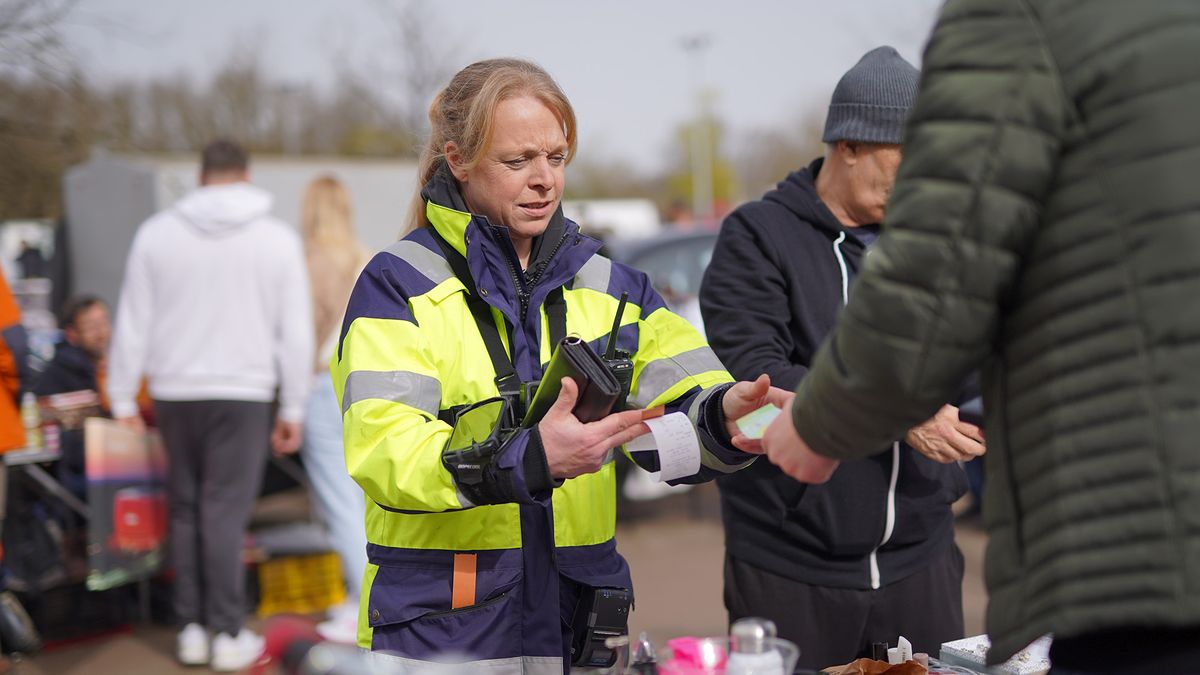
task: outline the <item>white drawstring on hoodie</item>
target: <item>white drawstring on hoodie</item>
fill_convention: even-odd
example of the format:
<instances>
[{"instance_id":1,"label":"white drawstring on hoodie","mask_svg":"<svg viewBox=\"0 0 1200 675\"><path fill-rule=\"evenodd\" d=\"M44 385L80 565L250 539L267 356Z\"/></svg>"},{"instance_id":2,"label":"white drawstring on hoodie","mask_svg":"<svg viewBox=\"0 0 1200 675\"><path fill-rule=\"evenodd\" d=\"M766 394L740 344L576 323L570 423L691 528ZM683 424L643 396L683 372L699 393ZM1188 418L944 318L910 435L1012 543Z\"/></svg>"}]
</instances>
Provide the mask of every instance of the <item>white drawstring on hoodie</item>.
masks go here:
<instances>
[{"instance_id":1,"label":"white drawstring on hoodie","mask_svg":"<svg viewBox=\"0 0 1200 675\"><path fill-rule=\"evenodd\" d=\"M870 577L871 589L880 589L881 583L877 555L879 549L889 541L894 531L896 514L895 495L899 468L900 452L899 441L894 441L892 448L892 462L890 480L886 500L886 510L885 529L881 540L870 553L869 558ZM846 237L846 232L842 231L833 244L833 250L839 265L841 274L843 307L848 303L849 276L847 264L840 248Z\"/></svg>"}]
</instances>

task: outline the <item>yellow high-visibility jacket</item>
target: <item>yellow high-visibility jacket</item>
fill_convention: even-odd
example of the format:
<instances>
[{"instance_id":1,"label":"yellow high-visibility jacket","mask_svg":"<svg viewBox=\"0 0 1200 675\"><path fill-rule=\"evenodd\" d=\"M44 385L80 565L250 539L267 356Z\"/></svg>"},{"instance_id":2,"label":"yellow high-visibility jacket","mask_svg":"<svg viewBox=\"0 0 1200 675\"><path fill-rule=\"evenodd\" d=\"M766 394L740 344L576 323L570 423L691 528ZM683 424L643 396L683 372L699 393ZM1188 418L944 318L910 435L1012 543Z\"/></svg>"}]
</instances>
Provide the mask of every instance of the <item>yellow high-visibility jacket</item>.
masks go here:
<instances>
[{"instance_id":1,"label":"yellow high-visibility jacket","mask_svg":"<svg viewBox=\"0 0 1200 675\"><path fill-rule=\"evenodd\" d=\"M429 228L417 230L370 260L352 294L331 370L343 414L347 470L365 492L369 564L365 572L359 622L359 644L411 664L435 659L449 651L488 663L489 673L561 673L570 668L570 615L584 586L632 588L627 565L615 549L615 470L611 462L595 473L567 480L554 487L536 430L520 430L507 439L496 461L513 495L509 503L472 505L441 460L452 429L438 413L498 395L495 370L465 298L468 290L452 270ZM754 459L730 446L719 402L731 378L694 327L667 309L645 274L599 256L599 242L580 234L578 226L558 215L535 244L527 271L522 272L506 230L466 211L454 180L443 170L424 189L429 219L439 235L465 257L478 295L486 301L521 381L537 381L552 352L543 305L549 290L563 288L568 332L598 347L609 333L622 291L630 295L617 344L630 353L635 364L630 407L665 406L690 416L702 448L702 471L681 482L697 482L739 469ZM472 605L452 608L452 592L461 592L462 576L455 582L456 554L472 556ZM657 459L634 457L651 466Z\"/></svg>"}]
</instances>

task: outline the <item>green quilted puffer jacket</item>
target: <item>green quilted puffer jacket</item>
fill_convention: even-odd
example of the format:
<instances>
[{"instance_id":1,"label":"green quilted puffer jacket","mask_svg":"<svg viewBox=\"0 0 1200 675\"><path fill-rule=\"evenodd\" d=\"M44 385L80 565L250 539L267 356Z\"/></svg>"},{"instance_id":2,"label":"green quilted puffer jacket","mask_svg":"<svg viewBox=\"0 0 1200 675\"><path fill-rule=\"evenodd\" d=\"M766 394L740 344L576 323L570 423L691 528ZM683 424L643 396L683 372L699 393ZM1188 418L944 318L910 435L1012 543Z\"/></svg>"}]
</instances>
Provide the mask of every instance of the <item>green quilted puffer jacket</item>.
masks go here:
<instances>
[{"instance_id":1,"label":"green quilted puffer jacket","mask_svg":"<svg viewBox=\"0 0 1200 675\"><path fill-rule=\"evenodd\" d=\"M799 434L819 453L844 459L868 454L936 411L977 363L985 366L988 489L983 510L990 540L986 561L992 662L1001 661L1047 631L1069 637L1117 627L1200 626L1200 2L1185 0L1125 1L950 0L926 48L921 84L883 234L860 274L840 322L800 389L793 412Z\"/></svg>"}]
</instances>

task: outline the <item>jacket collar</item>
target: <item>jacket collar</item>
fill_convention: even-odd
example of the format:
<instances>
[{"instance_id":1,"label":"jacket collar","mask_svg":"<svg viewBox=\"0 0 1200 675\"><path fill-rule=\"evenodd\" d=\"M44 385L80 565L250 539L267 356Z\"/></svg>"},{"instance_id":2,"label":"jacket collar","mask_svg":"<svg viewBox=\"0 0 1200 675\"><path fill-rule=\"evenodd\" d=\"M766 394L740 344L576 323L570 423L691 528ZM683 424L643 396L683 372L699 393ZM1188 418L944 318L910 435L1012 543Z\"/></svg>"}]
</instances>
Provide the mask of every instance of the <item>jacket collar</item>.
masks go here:
<instances>
[{"instance_id":1,"label":"jacket collar","mask_svg":"<svg viewBox=\"0 0 1200 675\"><path fill-rule=\"evenodd\" d=\"M421 193L426 202L426 214L434 231L464 257L476 288L488 289L486 301L503 313L515 324L520 322L522 306L538 308L551 288L566 284L600 248L599 242L580 233L578 225L564 218L560 204L543 234L533 240L529 266L522 274L507 228L492 224L483 216L470 213L456 181L443 164L423 188Z\"/></svg>"},{"instance_id":2,"label":"jacket collar","mask_svg":"<svg viewBox=\"0 0 1200 675\"><path fill-rule=\"evenodd\" d=\"M466 255L465 233L472 217L461 194L458 184L443 163L420 193L426 204L426 215L431 225L443 239L462 255Z\"/></svg>"},{"instance_id":3,"label":"jacket collar","mask_svg":"<svg viewBox=\"0 0 1200 675\"><path fill-rule=\"evenodd\" d=\"M501 226L492 225L484 216L470 213L457 182L443 163L422 190L422 197L426 202L426 215L431 225L453 248L466 257L467 252L466 235L467 229L473 218L491 239L499 239L508 237L507 231ZM528 271L531 275L536 270L545 270L559 243L568 232L568 225L560 203L543 234L533 239ZM496 241L502 248L506 242ZM511 238L507 243L511 246Z\"/></svg>"}]
</instances>

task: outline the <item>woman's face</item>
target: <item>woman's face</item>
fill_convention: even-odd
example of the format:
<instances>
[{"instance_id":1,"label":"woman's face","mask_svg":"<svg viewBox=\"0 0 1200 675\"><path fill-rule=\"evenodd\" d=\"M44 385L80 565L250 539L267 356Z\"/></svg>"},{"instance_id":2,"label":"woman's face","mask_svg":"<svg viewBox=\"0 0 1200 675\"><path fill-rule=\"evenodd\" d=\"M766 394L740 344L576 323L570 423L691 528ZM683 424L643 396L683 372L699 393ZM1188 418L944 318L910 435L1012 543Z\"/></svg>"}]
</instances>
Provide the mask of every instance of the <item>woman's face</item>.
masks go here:
<instances>
[{"instance_id":1,"label":"woman's face","mask_svg":"<svg viewBox=\"0 0 1200 675\"><path fill-rule=\"evenodd\" d=\"M551 109L537 99L525 96L501 101L495 112L493 137L480 162L474 168L464 168L456 143L446 143L445 152L451 171L460 184L464 198L472 212L487 217L491 223L507 227L514 242L529 240L543 233L560 202L564 185L564 174L568 145L561 124Z\"/></svg>"}]
</instances>

